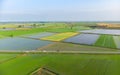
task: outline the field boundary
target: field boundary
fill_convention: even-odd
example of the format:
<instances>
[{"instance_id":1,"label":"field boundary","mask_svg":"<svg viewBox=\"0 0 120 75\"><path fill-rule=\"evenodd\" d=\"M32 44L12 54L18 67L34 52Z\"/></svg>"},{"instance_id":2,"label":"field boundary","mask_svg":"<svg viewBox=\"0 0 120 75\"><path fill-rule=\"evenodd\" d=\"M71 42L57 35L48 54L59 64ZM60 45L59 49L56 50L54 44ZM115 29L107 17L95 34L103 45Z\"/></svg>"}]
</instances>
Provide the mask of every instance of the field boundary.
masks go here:
<instances>
[{"instance_id":1,"label":"field boundary","mask_svg":"<svg viewBox=\"0 0 120 75\"><path fill-rule=\"evenodd\" d=\"M13 53L20 54L42 54L40 53L49 54L49 53L52 54L50 53L57 54L112 54L110 55L115 54L120 54L120 51L97 51L99 52L95 51L58 51L60 52L56 51L18 51L20 52L16 51L7 51L9 52L5 51L0 51L0 53L9 54L15 54Z\"/></svg>"},{"instance_id":2,"label":"field boundary","mask_svg":"<svg viewBox=\"0 0 120 75\"><path fill-rule=\"evenodd\" d=\"M45 67L41 68L40 68L36 70L29 74L32 75L37 75L35 73L39 72L40 70L41 72L39 73L42 73L42 71L48 74L51 75L59 75L59 74L53 71L48 69L49 68L43 68Z\"/></svg>"}]
</instances>

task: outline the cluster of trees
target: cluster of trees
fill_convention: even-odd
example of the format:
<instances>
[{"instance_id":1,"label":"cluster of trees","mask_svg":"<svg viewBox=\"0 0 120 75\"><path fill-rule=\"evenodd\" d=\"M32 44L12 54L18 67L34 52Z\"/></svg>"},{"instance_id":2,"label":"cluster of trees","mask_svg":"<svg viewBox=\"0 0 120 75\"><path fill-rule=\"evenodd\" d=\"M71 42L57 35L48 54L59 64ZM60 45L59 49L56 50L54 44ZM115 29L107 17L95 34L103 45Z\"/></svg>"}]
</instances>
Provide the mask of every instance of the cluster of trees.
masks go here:
<instances>
[{"instance_id":1,"label":"cluster of trees","mask_svg":"<svg viewBox=\"0 0 120 75\"><path fill-rule=\"evenodd\" d=\"M32 25L28 25L34 28L41 27L39 26L44 26L46 24L30 24ZM18 25L18 28L24 28L26 26L24 25Z\"/></svg>"}]
</instances>

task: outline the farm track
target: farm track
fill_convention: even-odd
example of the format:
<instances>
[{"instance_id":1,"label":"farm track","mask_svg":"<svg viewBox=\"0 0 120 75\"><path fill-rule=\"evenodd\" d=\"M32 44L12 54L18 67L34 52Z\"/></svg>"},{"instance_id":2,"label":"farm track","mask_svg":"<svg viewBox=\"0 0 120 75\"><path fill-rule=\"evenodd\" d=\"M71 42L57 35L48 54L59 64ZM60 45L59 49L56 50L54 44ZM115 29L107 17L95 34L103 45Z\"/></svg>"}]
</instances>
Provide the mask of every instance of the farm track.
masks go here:
<instances>
[{"instance_id":1,"label":"farm track","mask_svg":"<svg viewBox=\"0 0 120 75\"><path fill-rule=\"evenodd\" d=\"M99 52L95 51L58 51L60 52L56 51L0 51L0 53L4 53L9 54L7 53L15 54L13 53L24 54L22 53L27 54L35 54L48 53L52 53L55 54L53 53L58 54L112 54L110 55L115 54L120 54L120 51L97 51Z\"/></svg>"}]
</instances>

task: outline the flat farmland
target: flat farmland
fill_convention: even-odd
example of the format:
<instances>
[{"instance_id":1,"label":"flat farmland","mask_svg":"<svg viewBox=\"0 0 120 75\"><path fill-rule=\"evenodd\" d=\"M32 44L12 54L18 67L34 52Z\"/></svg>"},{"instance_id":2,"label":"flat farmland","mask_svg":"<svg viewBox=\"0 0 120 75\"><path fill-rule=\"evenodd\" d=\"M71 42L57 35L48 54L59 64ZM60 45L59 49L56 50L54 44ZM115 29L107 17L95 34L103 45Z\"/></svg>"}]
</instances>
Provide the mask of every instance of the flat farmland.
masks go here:
<instances>
[{"instance_id":1,"label":"flat farmland","mask_svg":"<svg viewBox=\"0 0 120 75\"><path fill-rule=\"evenodd\" d=\"M118 49L120 49L120 36L113 36L114 38L115 43Z\"/></svg>"},{"instance_id":2,"label":"flat farmland","mask_svg":"<svg viewBox=\"0 0 120 75\"><path fill-rule=\"evenodd\" d=\"M14 58L18 56L20 54L1 54L0 52L0 64L1 64Z\"/></svg>"},{"instance_id":3,"label":"flat farmland","mask_svg":"<svg viewBox=\"0 0 120 75\"><path fill-rule=\"evenodd\" d=\"M40 39L44 40L57 41L61 41L70 37L77 35L79 33L71 32L67 32L65 33L61 33L51 36L42 38Z\"/></svg>"},{"instance_id":4,"label":"flat farmland","mask_svg":"<svg viewBox=\"0 0 120 75\"><path fill-rule=\"evenodd\" d=\"M50 52L48 51L62 52L66 51L67 52L71 52L74 51L75 52L88 51L86 52L91 51L99 52L110 51L117 51L117 49L112 49L108 48L110 49L106 48L99 47L84 45L77 44L69 43L68 43L59 42L55 43L50 46L49 46L42 48L44 47L36 49L39 51L45 51L43 50Z\"/></svg>"},{"instance_id":5,"label":"flat farmland","mask_svg":"<svg viewBox=\"0 0 120 75\"><path fill-rule=\"evenodd\" d=\"M30 74L41 67L47 68L48 69L61 75L120 75L120 70L119 72L120 66L120 55L107 55L97 54L99 55L93 54L49 54L45 54L39 53L41 54L24 54L18 58L10 60L10 61L5 62L1 64L0 65L0 75L28 75ZM61 66L64 66L64 68L61 68ZM13 65L17 65L18 66L13 66ZM11 55L13 54L9 54L7 55Z\"/></svg>"},{"instance_id":6,"label":"flat farmland","mask_svg":"<svg viewBox=\"0 0 120 75\"><path fill-rule=\"evenodd\" d=\"M6 27L6 30L2 25L0 32L0 61L0 75L30 75L35 72L42 68L48 69L48 70L56 73L60 75L120 75L120 50L119 52L120 46L120 41L119 30L109 29L94 29L95 26L94 26L90 28L90 26L94 24L92 23L67 23L69 22L61 23L51 23L47 22L49 23L39 23L21 24L18 25L26 25L22 27L20 26ZM87 32L82 32L84 30Z\"/></svg>"},{"instance_id":7,"label":"flat farmland","mask_svg":"<svg viewBox=\"0 0 120 75\"><path fill-rule=\"evenodd\" d=\"M44 32L39 33L33 34L23 35L23 37L33 38L40 39L41 38L50 36L56 34L56 33Z\"/></svg>"},{"instance_id":8,"label":"flat farmland","mask_svg":"<svg viewBox=\"0 0 120 75\"><path fill-rule=\"evenodd\" d=\"M105 47L112 48L116 48L116 45L112 35L101 35L94 45L97 46Z\"/></svg>"},{"instance_id":9,"label":"flat farmland","mask_svg":"<svg viewBox=\"0 0 120 75\"><path fill-rule=\"evenodd\" d=\"M31 34L43 32L46 30L43 28L33 28L29 30L12 30L8 31L10 30L4 31L0 31L0 34L7 37L11 37L11 35L14 36L19 36L29 34Z\"/></svg>"},{"instance_id":10,"label":"flat farmland","mask_svg":"<svg viewBox=\"0 0 120 75\"><path fill-rule=\"evenodd\" d=\"M5 37L6 36L0 35L0 39Z\"/></svg>"},{"instance_id":11,"label":"flat farmland","mask_svg":"<svg viewBox=\"0 0 120 75\"><path fill-rule=\"evenodd\" d=\"M39 40L31 39L16 37L12 37L14 38L8 38L0 39L0 50L3 51L22 51L31 50L35 50L40 47L42 47L53 43L49 41Z\"/></svg>"},{"instance_id":12,"label":"flat farmland","mask_svg":"<svg viewBox=\"0 0 120 75\"><path fill-rule=\"evenodd\" d=\"M93 34L82 34L75 36L67 39L63 41L66 42L75 43L79 44L92 45L94 44L99 37L99 35Z\"/></svg>"},{"instance_id":13,"label":"flat farmland","mask_svg":"<svg viewBox=\"0 0 120 75\"><path fill-rule=\"evenodd\" d=\"M84 30L79 32L84 33L99 34L103 34L116 35L120 35L120 30L116 29L94 29L92 30Z\"/></svg>"}]
</instances>

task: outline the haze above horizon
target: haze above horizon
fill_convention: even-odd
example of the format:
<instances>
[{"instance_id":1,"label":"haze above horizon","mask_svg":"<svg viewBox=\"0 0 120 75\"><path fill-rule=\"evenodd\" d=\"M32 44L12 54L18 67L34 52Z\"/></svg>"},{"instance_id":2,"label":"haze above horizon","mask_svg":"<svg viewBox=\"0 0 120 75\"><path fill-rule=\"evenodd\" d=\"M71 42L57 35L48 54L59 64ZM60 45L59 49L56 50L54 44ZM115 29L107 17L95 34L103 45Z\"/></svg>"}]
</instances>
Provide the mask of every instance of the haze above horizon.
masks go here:
<instances>
[{"instance_id":1,"label":"haze above horizon","mask_svg":"<svg viewBox=\"0 0 120 75\"><path fill-rule=\"evenodd\" d=\"M120 0L0 0L0 21L120 21Z\"/></svg>"}]
</instances>

